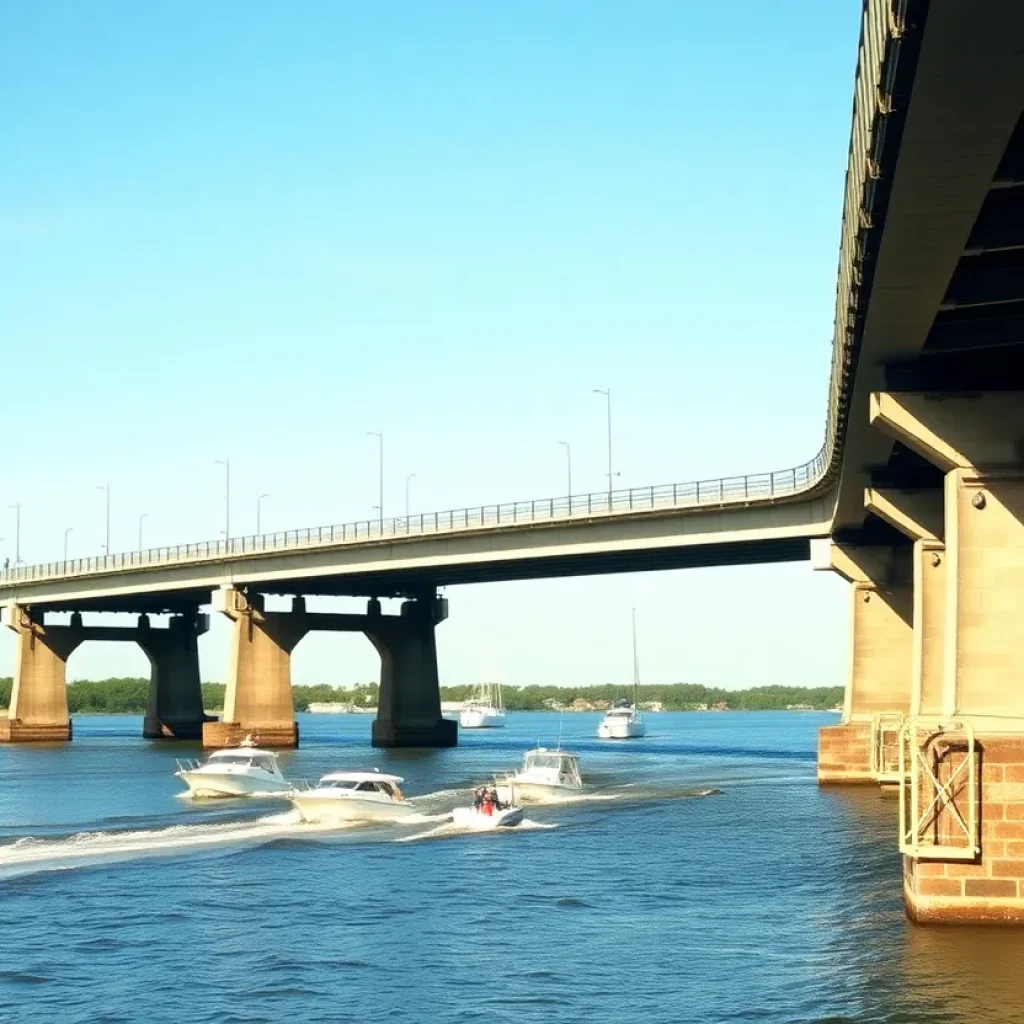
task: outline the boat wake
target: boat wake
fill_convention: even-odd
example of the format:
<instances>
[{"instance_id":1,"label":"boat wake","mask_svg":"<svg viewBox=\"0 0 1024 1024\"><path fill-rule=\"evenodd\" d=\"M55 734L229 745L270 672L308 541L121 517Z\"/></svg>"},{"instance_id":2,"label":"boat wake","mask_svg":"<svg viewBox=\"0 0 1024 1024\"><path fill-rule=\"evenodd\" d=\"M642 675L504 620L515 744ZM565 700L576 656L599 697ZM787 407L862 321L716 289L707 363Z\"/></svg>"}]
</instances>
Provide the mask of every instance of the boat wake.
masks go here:
<instances>
[{"instance_id":1,"label":"boat wake","mask_svg":"<svg viewBox=\"0 0 1024 1024\"><path fill-rule=\"evenodd\" d=\"M486 835L511 834L522 831L541 830L553 829L558 827L557 823L541 822L533 819L525 818L517 825L483 830L475 829L470 826L459 825L452 821L450 815L445 815L447 820L431 829L411 835L395 838L394 842L410 842L470 835Z\"/></svg>"},{"instance_id":2,"label":"boat wake","mask_svg":"<svg viewBox=\"0 0 1024 1024\"><path fill-rule=\"evenodd\" d=\"M223 851L259 845L279 839L340 831L345 825L320 826L302 822L297 812L289 811L246 822L176 825L153 830L80 832L60 839L24 837L0 846L0 880L46 870L59 870L190 852Z\"/></svg>"}]
</instances>

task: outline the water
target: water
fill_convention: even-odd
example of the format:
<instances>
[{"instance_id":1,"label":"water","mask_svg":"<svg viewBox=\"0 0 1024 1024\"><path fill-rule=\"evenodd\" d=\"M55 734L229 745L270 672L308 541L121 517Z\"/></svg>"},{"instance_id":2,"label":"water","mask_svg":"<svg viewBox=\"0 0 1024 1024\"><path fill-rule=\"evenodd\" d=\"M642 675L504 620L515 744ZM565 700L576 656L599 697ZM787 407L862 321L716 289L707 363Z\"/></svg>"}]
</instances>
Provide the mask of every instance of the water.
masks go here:
<instances>
[{"instance_id":1,"label":"water","mask_svg":"<svg viewBox=\"0 0 1024 1024\"><path fill-rule=\"evenodd\" d=\"M368 717L301 716L303 748L282 757L286 775L312 778L331 768L379 766L406 776L405 791L423 806L417 823L328 830L296 825L281 801L192 803L179 798L173 760L196 749L144 742L138 718L78 718L74 743L60 748L0 748L0 1019L6 1022L315 1022L584 1022L591 1024L870 1022L1024 1022L1024 992L1019 983L1024 934L1015 930L914 928L903 916L893 806L874 789L818 790L814 780L815 731L834 717L810 713L650 715L645 740L605 744L593 738L598 715L566 715L562 743L579 754L592 799L529 810L527 828L482 834L461 834L434 817L468 799L468 788L493 770L512 767L537 738L554 745L559 719L551 714L511 714L505 730L464 734L459 748L447 751L371 751Z\"/></svg>"}]
</instances>

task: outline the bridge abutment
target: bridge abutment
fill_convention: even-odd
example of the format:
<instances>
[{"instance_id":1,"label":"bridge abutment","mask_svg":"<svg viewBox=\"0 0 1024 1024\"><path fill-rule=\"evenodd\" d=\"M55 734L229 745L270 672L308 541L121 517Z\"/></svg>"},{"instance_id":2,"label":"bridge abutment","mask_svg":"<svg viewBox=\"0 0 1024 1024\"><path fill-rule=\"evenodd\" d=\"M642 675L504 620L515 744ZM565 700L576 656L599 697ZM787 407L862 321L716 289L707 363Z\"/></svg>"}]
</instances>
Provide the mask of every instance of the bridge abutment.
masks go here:
<instances>
[{"instance_id":1,"label":"bridge abutment","mask_svg":"<svg viewBox=\"0 0 1024 1024\"><path fill-rule=\"evenodd\" d=\"M8 717L0 720L0 742L55 742L71 740L72 726L69 714L66 689L66 664L68 658L83 640L80 616L73 616L71 625L45 626L41 618L34 619L29 609L14 604L3 609L3 624L17 633L17 658Z\"/></svg>"},{"instance_id":2,"label":"bridge abutment","mask_svg":"<svg viewBox=\"0 0 1024 1024\"><path fill-rule=\"evenodd\" d=\"M371 602L371 611L366 618L365 632L381 655L381 682L377 716L372 726L372 744L377 747L447 747L457 745L458 723L442 718L441 711L435 635L435 627L447 617L447 601L432 594L403 602L399 617L379 615L379 606Z\"/></svg>"},{"instance_id":3,"label":"bridge abutment","mask_svg":"<svg viewBox=\"0 0 1024 1024\"><path fill-rule=\"evenodd\" d=\"M817 778L820 784L874 783L877 777L872 765L872 719L877 713L906 714L909 708L912 659L912 573L909 547L833 544L829 545L827 564L817 564L816 568L837 572L850 583L851 646L842 723L820 729Z\"/></svg>"},{"instance_id":4,"label":"bridge abutment","mask_svg":"<svg viewBox=\"0 0 1024 1024\"><path fill-rule=\"evenodd\" d=\"M205 722L202 727L202 739L204 747L224 747L237 745L248 733L262 746L290 748L298 746L298 729L294 714L291 686L291 652L309 630L303 599L295 598L292 612L266 612L261 594L248 595L232 587L226 587L214 594L214 609L226 615L233 623L231 655L222 721Z\"/></svg>"},{"instance_id":5,"label":"bridge abutment","mask_svg":"<svg viewBox=\"0 0 1024 1024\"><path fill-rule=\"evenodd\" d=\"M1024 394L927 395L882 393L871 396L872 422L945 471L943 510L944 551L936 571L942 593L929 598L927 581L920 596L926 606L921 639L926 664L937 661L932 680L923 680L920 727L908 733L910 771L904 782L908 798L901 822L905 901L909 917L923 923L1024 924L1024 458ZM931 621L926 614L929 601L934 605Z\"/></svg>"},{"instance_id":6,"label":"bridge abutment","mask_svg":"<svg viewBox=\"0 0 1024 1024\"><path fill-rule=\"evenodd\" d=\"M197 740L202 738L204 725L209 719L204 713L197 638L209 629L209 616L198 614L197 610L189 615L178 615L171 618L166 629L152 629L147 615L140 615L137 632L137 641L151 663L151 674L148 704L143 726L143 736L149 738Z\"/></svg>"}]
</instances>

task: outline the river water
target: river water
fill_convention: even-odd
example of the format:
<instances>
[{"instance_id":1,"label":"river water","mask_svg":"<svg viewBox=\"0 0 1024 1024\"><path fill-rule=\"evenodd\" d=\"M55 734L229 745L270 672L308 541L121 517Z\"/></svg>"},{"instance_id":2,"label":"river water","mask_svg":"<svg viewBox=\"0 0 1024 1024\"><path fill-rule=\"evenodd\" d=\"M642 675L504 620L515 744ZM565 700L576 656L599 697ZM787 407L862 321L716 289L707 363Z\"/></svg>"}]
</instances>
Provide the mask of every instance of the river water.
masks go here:
<instances>
[{"instance_id":1,"label":"river water","mask_svg":"<svg viewBox=\"0 0 1024 1024\"><path fill-rule=\"evenodd\" d=\"M445 751L373 751L367 716L300 716L303 747L281 757L286 776L315 777L329 769L378 767L402 774L424 812L411 824L324 830L296 824L282 801L190 801L180 799L173 759L197 750L142 741L140 718L80 717L73 743L59 748L0 748L0 1020L7 1022L218 1022L583 1022L598 1024L666 1022L909 1022L1024 1022L1024 933L1012 930L920 928L908 924L902 910L894 805L872 788L819 790L814 780L815 730L835 717L816 713L661 714L648 716L648 737L623 744L596 741L597 715L565 715L561 742L580 755L587 798L529 810L524 827L499 833L461 834L441 818L491 771L514 767L527 747L557 742L558 716L512 713L505 730L462 734L459 748Z\"/></svg>"}]
</instances>

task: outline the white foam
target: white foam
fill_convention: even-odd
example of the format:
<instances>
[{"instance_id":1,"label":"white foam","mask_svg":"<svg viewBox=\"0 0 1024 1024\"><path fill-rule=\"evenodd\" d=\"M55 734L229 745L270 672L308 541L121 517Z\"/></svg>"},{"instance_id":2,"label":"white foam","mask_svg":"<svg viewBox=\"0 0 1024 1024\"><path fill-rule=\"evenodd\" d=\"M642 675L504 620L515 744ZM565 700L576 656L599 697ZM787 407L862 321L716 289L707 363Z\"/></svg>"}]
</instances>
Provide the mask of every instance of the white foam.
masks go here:
<instances>
[{"instance_id":1,"label":"white foam","mask_svg":"<svg viewBox=\"0 0 1024 1024\"><path fill-rule=\"evenodd\" d=\"M540 822L533 819L525 818L516 826L506 826L483 830L475 829L470 826L461 826L452 821L449 816L444 816L449 819L432 829L411 835L397 838L392 842L409 842L432 839L471 835L480 835L511 834L521 831L526 831L540 829L553 829L558 827L556 823Z\"/></svg>"},{"instance_id":2,"label":"white foam","mask_svg":"<svg viewBox=\"0 0 1024 1024\"><path fill-rule=\"evenodd\" d=\"M117 832L81 832L56 841L35 837L24 837L0 847L0 877L23 873L23 869L42 870L80 866L91 863L114 861L236 846L257 845L277 839L336 831L343 826L321 826L302 822L296 811L290 811L247 822L177 825L161 829Z\"/></svg>"}]
</instances>

